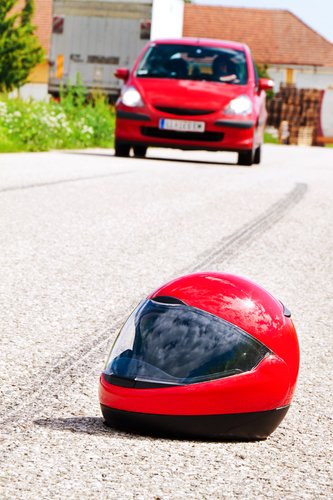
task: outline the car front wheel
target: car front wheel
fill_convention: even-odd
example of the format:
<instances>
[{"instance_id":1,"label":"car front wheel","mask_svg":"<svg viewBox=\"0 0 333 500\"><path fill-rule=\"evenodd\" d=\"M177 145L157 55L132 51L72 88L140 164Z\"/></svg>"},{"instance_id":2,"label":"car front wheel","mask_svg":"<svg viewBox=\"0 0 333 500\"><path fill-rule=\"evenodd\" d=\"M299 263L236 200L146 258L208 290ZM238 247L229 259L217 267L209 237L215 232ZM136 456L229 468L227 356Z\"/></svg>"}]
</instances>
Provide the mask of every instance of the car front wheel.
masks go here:
<instances>
[{"instance_id":1,"label":"car front wheel","mask_svg":"<svg viewBox=\"0 0 333 500\"><path fill-rule=\"evenodd\" d=\"M115 156L120 157L128 157L130 153L130 144L122 143L115 141Z\"/></svg>"},{"instance_id":2,"label":"car front wheel","mask_svg":"<svg viewBox=\"0 0 333 500\"><path fill-rule=\"evenodd\" d=\"M252 150L248 150L240 152L239 151L238 158L238 165L251 166L253 163L253 154Z\"/></svg>"},{"instance_id":3,"label":"car front wheel","mask_svg":"<svg viewBox=\"0 0 333 500\"><path fill-rule=\"evenodd\" d=\"M133 147L134 156L140 158L144 158L146 156L147 148L146 146L145 146L138 145Z\"/></svg>"},{"instance_id":4,"label":"car front wheel","mask_svg":"<svg viewBox=\"0 0 333 500\"><path fill-rule=\"evenodd\" d=\"M261 158L261 146L258 146L255 151L253 162L255 164L260 164Z\"/></svg>"}]
</instances>

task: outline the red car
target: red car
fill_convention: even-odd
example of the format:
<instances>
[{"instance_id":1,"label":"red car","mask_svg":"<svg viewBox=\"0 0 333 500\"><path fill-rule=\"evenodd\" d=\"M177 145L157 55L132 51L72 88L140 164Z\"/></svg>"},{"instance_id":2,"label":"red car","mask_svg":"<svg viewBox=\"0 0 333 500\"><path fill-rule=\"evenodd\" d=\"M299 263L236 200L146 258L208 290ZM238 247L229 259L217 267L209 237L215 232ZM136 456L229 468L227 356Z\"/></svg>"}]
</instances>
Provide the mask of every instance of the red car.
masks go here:
<instances>
[{"instance_id":1,"label":"red car","mask_svg":"<svg viewBox=\"0 0 333 500\"><path fill-rule=\"evenodd\" d=\"M238 165L249 165L260 163L261 149L266 118L265 91L274 87L271 80L259 78L249 48L245 45L240 43L210 39L181 38L183 39L156 40L149 43L140 54L131 72L126 68L118 68L115 76L125 81L116 107L115 156L129 156L132 147L136 157L144 157L149 146L189 150L230 151L238 152Z\"/></svg>"}]
</instances>

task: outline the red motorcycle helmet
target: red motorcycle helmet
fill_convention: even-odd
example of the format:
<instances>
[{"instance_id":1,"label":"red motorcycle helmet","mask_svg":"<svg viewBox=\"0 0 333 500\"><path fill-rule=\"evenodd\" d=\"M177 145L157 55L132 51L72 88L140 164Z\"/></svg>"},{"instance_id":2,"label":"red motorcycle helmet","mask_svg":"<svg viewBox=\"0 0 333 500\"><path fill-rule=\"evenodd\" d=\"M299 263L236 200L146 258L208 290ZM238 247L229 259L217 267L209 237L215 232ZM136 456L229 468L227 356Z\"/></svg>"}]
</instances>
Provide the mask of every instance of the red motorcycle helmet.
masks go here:
<instances>
[{"instance_id":1,"label":"red motorcycle helmet","mask_svg":"<svg viewBox=\"0 0 333 500\"><path fill-rule=\"evenodd\" d=\"M139 432L216 439L264 439L274 431L288 411L296 385L299 366L299 348L296 332L288 310L283 304L260 286L246 278L222 273L197 273L178 278L159 288L139 304L123 326L112 348L100 381L99 394L102 413L106 424Z\"/></svg>"}]
</instances>

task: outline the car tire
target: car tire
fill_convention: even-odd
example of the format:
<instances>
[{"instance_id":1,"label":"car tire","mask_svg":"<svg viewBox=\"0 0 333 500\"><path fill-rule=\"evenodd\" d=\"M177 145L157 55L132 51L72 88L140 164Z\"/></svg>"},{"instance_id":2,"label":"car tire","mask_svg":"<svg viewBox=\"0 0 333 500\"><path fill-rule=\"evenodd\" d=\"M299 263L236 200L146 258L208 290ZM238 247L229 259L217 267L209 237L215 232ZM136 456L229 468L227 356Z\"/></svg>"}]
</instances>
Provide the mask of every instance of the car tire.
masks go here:
<instances>
[{"instance_id":1,"label":"car tire","mask_svg":"<svg viewBox=\"0 0 333 500\"><path fill-rule=\"evenodd\" d=\"M256 164L260 164L261 160L261 146L258 146L255 150L254 158L253 159L253 163Z\"/></svg>"},{"instance_id":2,"label":"car tire","mask_svg":"<svg viewBox=\"0 0 333 500\"><path fill-rule=\"evenodd\" d=\"M239 152L238 157L238 165L251 166L253 163L253 151L251 150L247 150L245 151Z\"/></svg>"},{"instance_id":3,"label":"car tire","mask_svg":"<svg viewBox=\"0 0 333 500\"><path fill-rule=\"evenodd\" d=\"M130 153L130 148L131 148L130 144L124 143L120 143L116 141L115 142L115 156L120 157L128 157Z\"/></svg>"},{"instance_id":4,"label":"car tire","mask_svg":"<svg viewBox=\"0 0 333 500\"><path fill-rule=\"evenodd\" d=\"M140 158L144 158L146 155L147 150L147 146L142 145L138 145L133 147L134 156Z\"/></svg>"}]
</instances>

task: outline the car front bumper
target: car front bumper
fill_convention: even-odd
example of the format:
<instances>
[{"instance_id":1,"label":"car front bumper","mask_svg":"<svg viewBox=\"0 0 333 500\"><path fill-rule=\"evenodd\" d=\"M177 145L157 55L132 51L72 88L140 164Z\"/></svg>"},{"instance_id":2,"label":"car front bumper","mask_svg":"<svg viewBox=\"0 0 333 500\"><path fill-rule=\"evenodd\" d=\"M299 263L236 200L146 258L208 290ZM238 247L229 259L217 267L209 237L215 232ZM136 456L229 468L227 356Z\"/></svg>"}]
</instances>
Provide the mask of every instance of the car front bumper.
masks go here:
<instances>
[{"instance_id":1,"label":"car front bumper","mask_svg":"<svg viewBox=\"0 0 333 500\"><path fill-rule=\"evenodd\" d=\"M116 139L118 143L125 143L133 145L140 145L184 149L193 149L217 151L223 150L240 152L241 151L253 149L253 144L256 127L255 120L247 118L222 118L211 115L208 117L201 117L194 121L192 117L169 116L168 119L205 122L205 132L186 132L175 130L159 129L159 120L167 117L159 113L149 114L142 111L123 109L117 109L116 116Z\"/></svg>"}]
</instances>

